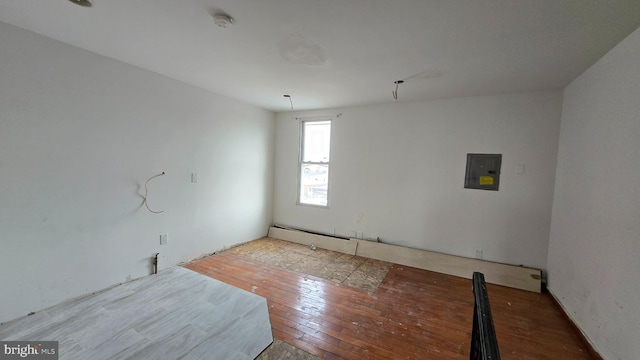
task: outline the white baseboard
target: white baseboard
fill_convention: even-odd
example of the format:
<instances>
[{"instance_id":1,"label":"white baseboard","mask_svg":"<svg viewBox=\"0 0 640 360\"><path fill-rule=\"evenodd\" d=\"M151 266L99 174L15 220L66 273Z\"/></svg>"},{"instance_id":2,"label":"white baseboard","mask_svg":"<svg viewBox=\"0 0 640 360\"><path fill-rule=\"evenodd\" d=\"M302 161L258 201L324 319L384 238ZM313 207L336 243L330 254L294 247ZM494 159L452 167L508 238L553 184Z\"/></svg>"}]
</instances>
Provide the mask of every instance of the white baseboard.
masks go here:
<instances>
[{"instance_id":1,"label":"white baseboard","mask_svg":"<svg viewBox=\"0 0 640 360\"><path fill-rule=\"evenodd\" d=\"M483 272L486 282L534 292L541 292L541 270L530 268L456 256L363 240L357 239L343 239L308 233L300 231L271 227L269 231L269 237L285 240L306 245L312 244L320 248L351 254L441 273L471 279L473 272Z\"/></svg>"},{"instance_id":2,"label":"white baseboard","mask_svg":"<svg viewBox=\"0 0 640 360\"><path fill-rule=\"evenodd\" d=\"M320 248L355 255L357 243L344 239L336 238L328 236L314 234L301 231L270 227L268 235L270 237L306 245L310 245L312 244Z\"/></svg>"}]
</instances>

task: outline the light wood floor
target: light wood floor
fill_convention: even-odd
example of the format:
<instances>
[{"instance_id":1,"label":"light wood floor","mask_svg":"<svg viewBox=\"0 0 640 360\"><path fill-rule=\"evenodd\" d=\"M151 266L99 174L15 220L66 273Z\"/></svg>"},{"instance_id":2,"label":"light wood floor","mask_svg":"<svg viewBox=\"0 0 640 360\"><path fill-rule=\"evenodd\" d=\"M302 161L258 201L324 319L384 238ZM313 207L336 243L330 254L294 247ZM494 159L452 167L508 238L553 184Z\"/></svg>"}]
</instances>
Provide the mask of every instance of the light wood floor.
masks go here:
<instances>
[{"instance_id":1,"label":"light wood floor","mask_svg":"<svg viewBox=\"0 0 640 360\"><path fill-rule=\"evenodd\" d=\"M267 298L270 319L275 337L325 359L468 359L472 319L473 297L469 280L394 264L375 293L371 293L310 275L272 266L227 251L187 264L188 268ZM591 359L581 341L555 305L548 294L539 294L488 284L488 290L502 359Z\"/></svg>"},{"instance_id":2,"label":"light wood floor","mask_svg":"<svg viewBox=\"0 0 640 360\"><path fill-rule=\"evenodd\" d=\"M41 341L59 341L59 353L60 360L151 359L253 359L273 341L267 310L267 305L264 299L181 267L175 267L160 273L123 284L91 296L66 302L28 316L5 323L0 324L0 340Z\"/></svg>"}]
</instances>

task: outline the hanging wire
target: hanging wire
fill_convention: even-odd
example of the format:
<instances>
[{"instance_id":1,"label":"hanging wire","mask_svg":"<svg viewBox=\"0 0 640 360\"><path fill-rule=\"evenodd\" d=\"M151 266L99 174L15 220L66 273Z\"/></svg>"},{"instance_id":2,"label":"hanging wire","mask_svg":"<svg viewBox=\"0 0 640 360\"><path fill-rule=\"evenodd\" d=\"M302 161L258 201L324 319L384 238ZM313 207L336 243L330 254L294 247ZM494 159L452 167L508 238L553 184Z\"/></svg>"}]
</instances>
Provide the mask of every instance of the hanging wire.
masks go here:
<instances>
[{"instance_id":1,"label":"hanging wire","mask_svg":"<svg viewBox=\"0 0 640 360\"><path fill-rule=\"evenodd\" d=\"M148 204L148 189L147 184L153 179L157 177L165 175L165 172L162 172L162 173L155 175L151 177L147 180L146 181L144 185L145 189L144 201L143 202L147 209L151 212L157 214L165 212L163 211L165 210L159 211L155 211L150 208Z\"/></svg>"},{"instance_id":2,"label":"hanging wire","mask_svg":"<svg viewBox=\"0 0 640 360\"><path fill-rule=\"evenodd\" d=\"M287 94L284 94L283 97L288 98L290 102L291 108L292 111L294 108L291 96Z\"/></svg>"},{"instance_id":3,"label":"hanging wire","mask_svg":"<svg viewBox=\"0 0 640 360\"><path fill-rule=\"evenodd\" d=\"M404 82L404 80L398 80L393 82L396 84L395 89L392 93L395 102L398 98L398 90L399 84L405 83Z\"/></svg>"}]
</instances>

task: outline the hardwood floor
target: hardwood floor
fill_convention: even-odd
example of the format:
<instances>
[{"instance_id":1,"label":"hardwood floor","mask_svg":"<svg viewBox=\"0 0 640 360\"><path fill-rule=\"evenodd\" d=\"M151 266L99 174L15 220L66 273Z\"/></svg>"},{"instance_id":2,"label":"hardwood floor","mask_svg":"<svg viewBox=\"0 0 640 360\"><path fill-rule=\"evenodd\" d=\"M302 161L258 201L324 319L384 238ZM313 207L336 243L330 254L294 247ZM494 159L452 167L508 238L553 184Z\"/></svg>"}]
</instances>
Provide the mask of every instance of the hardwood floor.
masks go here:
<instances>
[{"instance_id":1,"label":"hardwood floor","mask_svg":"<svg viewBox=\"0 0 640 360\"><path fill-rule=\"evenodd\" d=\"M274 337L325 359L468 359L472 319L473 297L469 280L394 264L377 291L370 293L309 275L271 266L226 252L184 265L188 268L235 286L255 293L267 299ZM488 291L502 359L592 359L564 317L553 304L549 294L539 294L488 284Z\"/></svg>"}]
</instances>

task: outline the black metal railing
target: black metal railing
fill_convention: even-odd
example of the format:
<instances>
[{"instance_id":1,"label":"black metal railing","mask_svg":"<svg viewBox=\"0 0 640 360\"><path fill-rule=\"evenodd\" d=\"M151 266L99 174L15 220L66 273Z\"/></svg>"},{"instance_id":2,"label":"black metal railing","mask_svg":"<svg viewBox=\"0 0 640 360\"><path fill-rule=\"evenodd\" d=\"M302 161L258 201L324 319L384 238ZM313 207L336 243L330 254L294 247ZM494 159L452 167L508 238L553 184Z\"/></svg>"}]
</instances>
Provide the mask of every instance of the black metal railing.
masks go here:
<instances>
[{"instance_id":1,"label":"black metal railing","mask_svg":"<svg viewBox=\"0 0 640 360\"><path fill-rule=\"evenodd\" d=\"M472 281L474 297L475 298L471 344L470 360L499 360L500 356L488 296L483 274L478 272L474 272Z\"/></svg>"}]
</instances>

